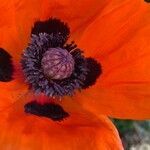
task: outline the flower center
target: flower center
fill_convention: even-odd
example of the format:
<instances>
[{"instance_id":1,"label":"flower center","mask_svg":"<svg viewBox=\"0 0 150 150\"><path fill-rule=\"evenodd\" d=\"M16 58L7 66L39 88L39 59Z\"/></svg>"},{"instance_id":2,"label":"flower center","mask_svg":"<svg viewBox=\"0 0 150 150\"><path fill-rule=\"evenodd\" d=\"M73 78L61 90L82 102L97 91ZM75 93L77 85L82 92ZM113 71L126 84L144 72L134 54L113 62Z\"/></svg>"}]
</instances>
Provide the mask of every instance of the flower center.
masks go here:
<instances>
[{"instance_id":1,"label":"flower center","mask_svg":"<svg viewBox=\"0 0 150 150\"><path fill-rule=\"evenodd\" d=\"M65 49L59 48L59 47L57 48L49 48L43 55L43 57L41 63L44 73L48 78L53 79L60 79L58 80L64 79L70 77L74 69L74 60L71 54Z\"/></svg>"},{"instance_id":2,"label":"flower center","mask_svg":"<svg viewBox=\"0 0 150 150\"><path fill-rule=\"evenodd\" d=\"M66 43L69 36L69 29L67 25L55 19L51 19L45 22L37 22L34 27L32 31L31 40L27 47L23 52L21 61L22 67L26 80L29 85L30 89L36 94L43 94L48 97L54 97L59 99L65 96L73 96L76 91L87 88L95 84L96 80L101 73L101 69L100 65L97 61L92 58L86 58L84 55L82 50L80 50L74 42L69 43L71 44Z\"/></svg>"},{"instance_id":3,"label":"flower center","mask_svg":"<svg viewBox=\"0 0 150 150\"><path fill-rule=\"evenodd\" d=\"M74 42L68 44L67 40L69 36L70 30L66 23L64 23L57 19L49 19L49 20L42 22L39 21L35 23L31 33L31 40L27 47L24 51L22 55L21 63L22 67L25 77L26 81L29 85L30 89L36 94L44 94L49 100L54 98L59 99L65 96L73 96L77 90L85 89L95 84L96 80L101 74L101 65L94 59L90 57L89 58L85 57L82 50L80 50ZM25 105L25 112L28 113L33 114L38 116L47 117L55 121L60 121L69 116L69 115L61 106L52 103L48 103L40 104L36 100L31 102L30 102Z\"/></svg>"}]
</instances>

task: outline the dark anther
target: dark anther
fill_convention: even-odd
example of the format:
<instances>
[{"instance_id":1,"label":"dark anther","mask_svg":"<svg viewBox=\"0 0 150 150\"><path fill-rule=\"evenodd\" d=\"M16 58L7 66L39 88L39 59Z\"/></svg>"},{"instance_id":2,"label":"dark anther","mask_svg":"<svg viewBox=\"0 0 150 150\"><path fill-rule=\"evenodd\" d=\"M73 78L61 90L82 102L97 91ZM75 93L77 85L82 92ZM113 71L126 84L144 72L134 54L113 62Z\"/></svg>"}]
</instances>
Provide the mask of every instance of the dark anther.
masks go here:
<instances>
[{"instance_id":1,"label":"dark anther","mask_svg":"<svg viewBox=\"0 0 150 150\"><path fill-rule=\"evenodd\" d=\"M36 22L31 32L31 34L39 35L37 34L42 33L46 33L50 35L51 34L58 34L64 38L64 43L67 40L70 33L70 30L66 23L59 21L61 20L54 18L52 18L46 21L41 22L41 21Z\"/></svg>"},{"instance_id":2,"label":"dark anther","mask_svg":"<svg viewBox=\"0 0 150 150\"><path fill-rule=\"evenodd\" d=\"M62 121L64 118L69 117L69 114L66 112L64 110L60 105L52 103L40 104L35 101L34 101L27 103L24 107L26 113L28 113L36 115L42 117L46 117L52 119L54 121Z\"/></svg>"},{"instance_id":3,"label":"dark anther","mask_svg":"<svg viewBox=\"0 0 150 150\"><path fill-rule=\"evenodd\" d=\"M82 88L84 88L84 89L89 87L90 86L94 85L97 79L100 75L102 72L101 66L95 59L91 58L88 58L86 59L87 63L87 67L89 71L88 72L87 77L86 75L86 80L84 82L84 86L83 84Z\"/></svg>"},{"instance_id":4,"label":"dark anther","mask_svg":"<svg viewBox=\"0 0 150 150\"><path fill-rule=\"evenodd\" d=\"M11 81L12 79L13 71L14 71L11 58L10 54L6 51L4 49L0 48L0 81L5 82Z\"/></svg>"},{"instance_id":5,"label":"dark anther","mask_svg":"<svg viewBox=\"0 0 150 150\"><path fill-rule=\"evenodd\" d=\"M150 3L150 0L144 0L145 2Z\"/></svg>"}]
</instances>

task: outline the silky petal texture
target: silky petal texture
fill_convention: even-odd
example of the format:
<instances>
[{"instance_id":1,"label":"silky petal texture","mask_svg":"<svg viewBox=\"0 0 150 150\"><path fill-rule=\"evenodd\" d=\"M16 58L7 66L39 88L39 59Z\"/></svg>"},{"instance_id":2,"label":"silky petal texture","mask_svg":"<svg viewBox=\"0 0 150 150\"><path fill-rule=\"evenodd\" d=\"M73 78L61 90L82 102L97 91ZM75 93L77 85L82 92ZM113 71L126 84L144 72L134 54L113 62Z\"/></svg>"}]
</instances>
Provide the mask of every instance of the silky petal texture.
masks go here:
<instances>
[{"instance_id":1,"label":"silky petal texture","mask_svg":"<svg viewBox=\"0 0 150 150\"><path fill-rule=\"evenodd\" d=\"M0 42L0 46L6 49L17 60L21 59L20 58L20 55L23 49L25 48L29 41L31 30L33 26L35 21L44 20L48 19L51 17L55 18L55 17L60 19L63 21L68 23L72 33L72 38L77 36L88 25L90 20L96 16L106 4L106 2L104 1L91 0L87 0L80 2L68 0L59 1L55 0L54 1L44 0L12 0L8 1L8 0L4 1L0 0L0 6L1 10L0 11L2 15L1 17L0 24L0 31L1 37ZM80 9L83 8L84 6L84 9ZM13 52L15 51L16 53Z\"/></svg>"},{"instance_id":2,"label":"silky petal texture","mask_svg":"<svg viewBox=\"0 0 150 150\"><path fill-rule=\"evenodd\" d=\"M123 148L116 129L108 118L103 116L96 117L93 115L83 110L82 113L78 113L70 112L70 117L60 122L55 122L50 120L46 118L39 117L32 115L28 115L23 112L22 106L24 105L23 101L18 101L15 105L1 114L0 127L1 128L0 139L1 150L14 150L18 149L25 150L34 150L32 149L41 150L46 150L50 148L52 150L79 150L84 149L89 150L93 149L94 150L109 150L107 149L116 150L122 150Z\"/></svg>"},{"instance_id":3,"label":"silky petal texture","mask_svg":"<svg viewBox=\"0 0 150 150\"><path fill-rule=\"evenodd\" d=\"M25 79L23 78L23 74L20 68L20 62L21 54L27 45L28 44L31 30L31 28L39 16L38 15L41 9L40 8L41 3L37 3L36 0L29 1L29 0L25 1L21 1L17 0L16 1L12 0L8 0L4 1L0 0L0 12L1 16L0 23L0 36L1 34L0 43L0 47L4 48L12 57L13 64L15 69L13 78L15 78L10 82L0 82L0 88L1 90L0 95L1 99L0 104L0 111L9 107L13 105L14 102L24 98L29 93L27 84L25 83ZM34 10L32 6L34 4L35 9Z\"/></svg>"},{"instance_id":4,"label":"silky petal texture","mask_svg":"<svg viewBox=\"0 0 150 150\"><path fill-rule=\"evenodd\" d=\"M12 106L16 101L25 99L27 95L31 94L30 93L29 89L26 83L25 84L25 80L22 75L22 71L21 71L20 67L17 66L19 65L14 64L14 71L15 69L13 76L13 80L9 82L0 82L0 100L1 98L0 103L0 112Z\"/></svg>"},{"instance_id":5,"label":"silky petal texture","mask_svg":"<svg viewBox=\"0 0 150 150\"><path fill-rule=\"evenodd\" d=\"M5 49L12 55L16 57L16 53L13 52L16 52L16 44L19 49L19 37L15 23L15 18L14 20L15 15L13 2L10 0L9 2L8 0L4 1L1 0L0 3L0 12L1 16L0 23L0 37L1 35L0 42L0 47L4 48Z\"/></svg>"},{"instance_id":6,"label":"silky petal texture","mask_svg":"<svg viewBox=\"0 0 150 150\"><path fill-rule=\"evenodd\" d=\"M96 114L102 113L114 117L123 118L146 119L150 118L150 62L150 40L149 36L150 32L150 7L149 3L139 0L131 1L125 1L115 4L110 2L110 3L101 13L88 27L84 33L79 43L79 46L84 49L86 49L86 55L91 57L95 57L101 63L102 67L102 74L95 85L76 97L83 106L85 108L92 111Z\"/></svg>"},{"instance_id":7,"label":"silky petal texture","mask_svg":"<svg viewBox=\"0 0 150 150\"><path fill-rule=\"evenodd\" d=\"M28 0L20 0L22 1L16 0L8 0L4 1L0 0L0 10L1 14L0 27L0 33L1 37L0 42L0 46L7 50L12 56L13 56L14 60L20 60L20 57L23 50L26 46L28 44L30 35L31 29L35 21L39 19L41 7L41 2L37 3L39 2L35 0L30 1Z\"/></svg>"},{"instance_id":8,"label":"silky petal texture","mask_svg":"<svg viewBox=\"0 0 150 150\"><path fill-rule=\"evenodd\" d=\"M55 0L53 2L48 0L44 0L42 5L42 9L40 19L44 20L49 18L50 17L55 17L60 19L65 22L67 22L69 26L71 31L71 35L70 40L74 40L77 41L82 34L85 29L96 16L101 12L105 5L107 5L107 4L109 0L104 0L106 1L100 0L84 0L80 1L72 0L63 0L59 1Z\"/></svg>"}]
</instances>

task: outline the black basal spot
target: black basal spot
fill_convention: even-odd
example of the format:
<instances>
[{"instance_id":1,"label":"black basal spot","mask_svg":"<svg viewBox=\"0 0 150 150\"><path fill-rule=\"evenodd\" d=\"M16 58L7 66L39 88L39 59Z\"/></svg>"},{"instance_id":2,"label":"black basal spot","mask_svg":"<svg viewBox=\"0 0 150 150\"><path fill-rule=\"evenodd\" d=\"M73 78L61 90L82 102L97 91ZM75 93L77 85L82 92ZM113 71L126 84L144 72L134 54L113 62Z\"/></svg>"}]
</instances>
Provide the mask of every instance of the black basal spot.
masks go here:
<instances>
[{"instance_id":1,"label":"black basal spot","mask_svg":"<svg viewBox=\"0 0 150 150\"><path fill-rule=\"evenodd\" d=\"M69 36L70 32L70 30L67 24L63 22L62 23L59 19L53 18L50 19L42 22L40 21L36 22L33 28L32 29L31 34L39 35L39 33L46 33L50 35L52 34L62 36L63 38L63 42L66 42Z\"/></svg>"},{"instance_id":2,"label":"black basal spot","mask_svg":"<svg viewBox=\"0 0 150 150\"><path fill-rule=\"evenodd\" d=\"M12 79L13 71L14 71L11 58L12 58L8 52L1 48L0 49L0 81L5 82L11 81Z\"/></svg>"},{"instance_id":3,"label":"black basal spot","mask_svg":"<svg viewBox=\"0 0 150 150\"><path fill-rule=\"evenodd\" d=\"M66 112L64 110L60 105L52 103L40 104L35 101L34 101L27 103L24 107L26 113L28 113L36 115L42 117L46 117L52 119L54 121L61 121L67 117L69 117L69 114Z\"/></svg>"},{"instance_id":4,"label":"black basal spot","mask_svg":"<svg viewBox=\"0 0 150 150\"><path fill-rule=\"evenodd\" d=\"M101 66L95 59L91 58L86 58L87 64L88 72L86 76L86 80L85 80L83 85L82 88L84 88L84 89L89 87L90 86L94 85L98 77L101 75L102 71Z\"/></svg>"},{"instance_id":5,"label":"black basal spot","mask_svg":"<svg viewBox=\"0 0 150 150\"><path fill-rule=\"evenodd\" d=\"M150 0L144 0L145 2L150 3Z\"/></svg>"}]
</instances>

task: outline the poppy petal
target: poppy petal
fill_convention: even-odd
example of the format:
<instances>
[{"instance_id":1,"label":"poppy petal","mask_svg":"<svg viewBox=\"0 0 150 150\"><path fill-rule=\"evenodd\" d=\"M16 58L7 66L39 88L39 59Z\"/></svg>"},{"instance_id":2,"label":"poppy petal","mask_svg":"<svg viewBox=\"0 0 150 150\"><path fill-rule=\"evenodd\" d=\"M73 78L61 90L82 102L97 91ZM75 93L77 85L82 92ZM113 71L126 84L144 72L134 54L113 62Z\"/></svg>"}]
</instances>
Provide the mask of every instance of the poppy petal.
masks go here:
<instances>
[{"instance_id":1,"label":"poppy petal","mask_svg":"<svg viewBox=\"0 0 150 150\"><path fill-rule=\"evenodd\" d=\"M49 19L49 17L54 17L58 18L67 23L68 23L72 33L75 34L79 33L79 29L80 31L80 32L88 25L91 20L91 18L95 18L101 11L105 5L106 5L107 1L87 0L78 1L74 0L68 0L54 1L44 0L42 5L41 18L42 20Z\"/></svg>"},{"instance_id":2,"label":"poppy petal","mask_svg":"<svg viewBox=\"0 0 150 150\"><path fill-rule=\"evenodd\" d=\"M72 33L73 33L71 37L78 37L74 35L77 35L88 25L90 20L96 16L101 10L104 6L106 4L105 0L100 2L96 0L87 0L80 2L80 3L74 0L52 1L46 0L40 1L42 0L18 0L10 1L6 0L5 2L1 1L1 8L0 13L1 11L0 32L1 36L0 43L1 47L8 50L13 57L17 60L21 59L20 58L20 54L27 44L29 40L30 34L34 23L39 20L46 20L50 18L50 17L54 18L58 18L64 22L68 23ZM13 52L18 52L16 53Z\"/></svg>"},{"instance_id":3,"label":"poppy petal","mask_svg":"<svg viewBox=\"0 0 150 150\"><path fill-rule=\"evenodd\" d=\"M0 47L4 49L12 56L16 57L17 55L18 54L13 52L17 50L16 49L15 47L19 46L18 41L20 41L18 37L17 29L16 28L15 21L14 6L12 1L5 0L7 1L1 1L0 10L1 17L0 22L0 37L1 35L0 42Z\"/></svg>"},{"instance_id":4,"label":"poppy petal","mask_svg":"<svg viewBox=\"0 0 150 150\"><path fill-rule=\"evenodd\" d=\"M0 111L1 111L12 106L13 103L19 100L24 99L25 99L26 95L30 95L28 94L30 93L28 87L25 82L23 77L22 72L18 66L14 64L13 66L15 71L14 70L13 76L11 81L7 82L0 82Z\"/></svg>"},{"instance_id":5,"label":"poppy petal","mask_svg":"<svg viewBox=\"0 0 150 150\"><path fill-rule=\"evenodd\" d=\"M6 111L1 114L0 126L1 130L0 139L1 150L9 149L14 150L18 149L25 150L34 150L32 149L41 150L46 150L50 148L52 150L60 150L64 149L71 150L75 149L82 150L80 149L92 150L90 149L99 150L112 149L119 150L123 149L117 131L111 122L108 118L104 116L100 116L98 118L87 112L82 112L82 114L78 113L71 113L69 118L63 121L57 123L46 118L38 117L33 115L29 115L23 112L22 105L23 107L23 101L16 103L12 108Z\"/></svg>"},{"instance_id":6,"label":"poppy petal","mask_svg":"<svg viewBox=\"0 0 150 150\"><path fill-rule=\"evenodd\" d=\"M12 81L7 83L0 82L0 87L1 91L0 95L1 99L0 104L0 110L2 110L10 106L16 101L22 98L28 93L28 89L27 85L25 85L23 77L22 72L18 66L20 62L21 53L28 43L29 38L31 29L31 27L33 23L38 17L40 6L41 4L36 1L32 0L33 1L23 1L25 0L17 1L19 0L14 1L10 1L6 0L7 1L1 1L0 10L1 15L0 26L0 36L1 34L0 43L0 47L6 50L6 52L12 56L12 60L14 67L14 74L15 74ZM34 5L35 9L32 9ZM17 63L17 68L16 66Z\"/></svg>"},{"instance_id":7,"label":"poppy petal","mask_svg":"<svg viewBox=\"0 0 150 150\"><path fill-rule=\"evenodd\" d=\"M86 50L86 56L92 56L98 60L99 60L102 66L102 74L96 85L83 93L81 97L79 95L78 99L83 99L78 101L80 101L84 107L97 113L101 113L106 114L110 116L122 118L141 119L150 119L150 110L149 112L150 102L149 100L150 96L150 69L150 44L149 46L150 40L149 36L150 30L150 19L149 21L150 13L150 5L145 2L140 0L136 1L133 0L132 2L127 0L121 2L116 5L110 2L110 3L102 12L89 26L84 33L80 41L79 46Z\"/></svg>"},{"instance_id":8,"label":"poppy petal","mask_svg":"<svg viewBox=\"0 0 150 150\"><path fill-rule=\"evenodd\" d=\"M55 18L59 19L64 22L67 23L70 28L71 32L70 39L68 40L74 40L78 41L79 37L87 25L90 23L91 19L95 18L101 11L105 5L106 5L107 1L87 0L83 0L85 1L78 2L74 0L53 1L46 0L40 1L42 0L34 0L30 1L20 0L22 1L15 0L15 16L18 23L17 24L17 30L19 31L21 42L23 42L22 46L23 45L28 42L31 29L35 21L40 20L47 20L50 18ZM27 18L28 15L28 20Z\"/></svg>"},{"instance_id":9,"label":"poppy petal","mask_svg":"<svg viewBox=\"0 0 150 150\"><path fill-rule=\"evenodd\" d=\"M22 51L28 43L30 35L31 29L35 21L35 20L39 19L39 16L41 8L41 2L36 0L28 1L30 0L25 1L25 0L18 1L20 0L11 1L5 0L7 1L1 1L0 10L1 15L0 26L0 33L1 37L0 42L0 46L8 51L15 60L20 60L20 55Z\"/></svg>"}]
</instances>

